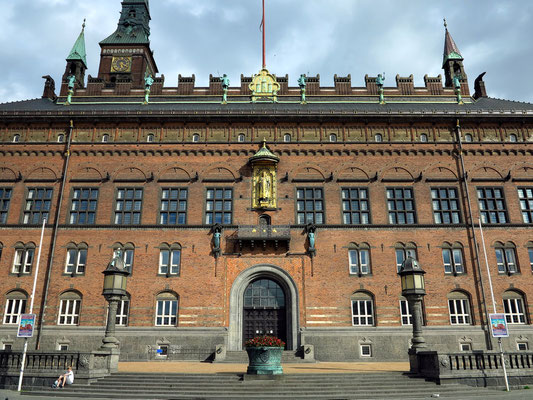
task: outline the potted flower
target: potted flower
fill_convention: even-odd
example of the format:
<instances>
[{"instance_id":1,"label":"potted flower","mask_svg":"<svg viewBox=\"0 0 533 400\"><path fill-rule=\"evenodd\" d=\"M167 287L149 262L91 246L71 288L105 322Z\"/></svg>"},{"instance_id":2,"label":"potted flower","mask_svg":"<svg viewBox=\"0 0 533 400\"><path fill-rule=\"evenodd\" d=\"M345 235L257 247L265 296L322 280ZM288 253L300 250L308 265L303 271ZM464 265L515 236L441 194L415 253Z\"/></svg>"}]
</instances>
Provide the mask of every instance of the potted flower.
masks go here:
<instances>
[{"instance_id":1,"label":"potted flower","mask_svg":"<svg viewBox=\"0 0 533 400\"><path fill-rule=\"evenodd\" d=\"M275 337L266 335L264 336L258 336L248 340L245 344L246 349L249 359L247 374L264 375L275 375L283 373L281 362L282 353L285 345L283 341Z\"/></svg>"}]
</instances>

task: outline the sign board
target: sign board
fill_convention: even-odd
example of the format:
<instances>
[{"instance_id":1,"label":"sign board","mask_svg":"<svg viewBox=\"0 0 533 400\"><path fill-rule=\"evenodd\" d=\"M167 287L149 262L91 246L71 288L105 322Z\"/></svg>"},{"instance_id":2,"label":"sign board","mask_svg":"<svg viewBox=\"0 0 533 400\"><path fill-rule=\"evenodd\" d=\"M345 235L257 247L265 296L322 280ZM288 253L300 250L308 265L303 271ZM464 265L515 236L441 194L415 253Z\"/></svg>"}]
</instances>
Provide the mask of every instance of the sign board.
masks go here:
<instances>
[{"instance_id":1,"label":"sign board","mask_svg":"<svg viewBox=\"0 0 533 400\"><path fill-rule=\"evenodd\" d=\"M22 314L20 317L18 330L17 337L28 338L33 337L34 325L35 327L36 314Z\"/></svg>"},{"instance_id":2,"label":"sign board","mask_svg":"<svg viewBox=\"0 0 533 400\"><path fill-rule=\"evenodd\" d=\"M509 337L509 334L506 319L504 314L489 314L489 316L491 327L492 336L496 338L505 337Z\"/></svg>"}]
</instances>

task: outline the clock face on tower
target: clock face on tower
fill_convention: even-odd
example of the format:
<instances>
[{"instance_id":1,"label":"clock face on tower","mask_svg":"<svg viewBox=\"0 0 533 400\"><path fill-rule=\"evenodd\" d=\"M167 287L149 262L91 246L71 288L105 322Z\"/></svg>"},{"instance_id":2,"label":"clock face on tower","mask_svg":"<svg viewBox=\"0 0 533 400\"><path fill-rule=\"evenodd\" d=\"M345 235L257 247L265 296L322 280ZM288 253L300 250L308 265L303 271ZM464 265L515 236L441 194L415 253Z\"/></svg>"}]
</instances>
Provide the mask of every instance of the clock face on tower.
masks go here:
<instances>
[{"instance_id":1,"label":"clock face on tower","mask_svg":"<svg viewBox=\"0 0 533 400\"><path fill-rule=\"evenodd\" d=\"M111 65L111 72L115 72L122 73L131 72L131 69L132 61L131 57L126 57L120 56L122 57L113 57Z\"/></svg>"}]
</instances>

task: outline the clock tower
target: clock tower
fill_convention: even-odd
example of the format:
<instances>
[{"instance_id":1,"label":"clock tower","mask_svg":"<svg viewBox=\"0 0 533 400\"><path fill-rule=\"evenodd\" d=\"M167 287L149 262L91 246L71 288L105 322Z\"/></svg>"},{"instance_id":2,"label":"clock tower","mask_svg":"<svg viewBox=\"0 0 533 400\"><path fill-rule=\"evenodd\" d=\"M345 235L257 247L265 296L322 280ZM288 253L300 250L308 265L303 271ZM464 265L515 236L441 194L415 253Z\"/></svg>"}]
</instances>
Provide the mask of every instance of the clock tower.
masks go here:
<instances>
[{"instance_id":1,"label":"clock tower","mask_svg":"<svg viewBox=\"0 0 533 400\"><path fill-rule=\"evenodd\" d=\"M101 49L101 56L98 77L108 85L112 85L121 82L131 82L132 88L144 88L144 78L147 73L154 76L158 71L150 46L149 37L150 33L149 20L150 22L149 0L123 0L121 14L116 31L100 43Z\"/></svg>"}]
</instances>

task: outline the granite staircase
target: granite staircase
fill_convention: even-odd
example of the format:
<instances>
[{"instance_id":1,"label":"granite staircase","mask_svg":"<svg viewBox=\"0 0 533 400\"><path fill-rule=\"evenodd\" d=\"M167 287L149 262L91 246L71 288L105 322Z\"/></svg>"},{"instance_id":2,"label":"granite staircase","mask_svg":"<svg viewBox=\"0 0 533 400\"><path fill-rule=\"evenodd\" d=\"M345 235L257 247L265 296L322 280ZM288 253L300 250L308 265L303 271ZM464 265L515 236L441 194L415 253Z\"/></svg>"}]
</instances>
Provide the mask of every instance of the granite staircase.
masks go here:
<instances>
[{"instance_id":1,"label":"granite staircase","mask_svg":"<svg viewBox=\"0 0 533 400\"><path fill-rule=\"evenodd\" d=\"M37 396L51 398L55 396L89 399L140 399L144 400L177 399L189 400L212 399L228 400L233 399L275 400L282 399L300 400L319 399L355 399L359 400L392 399L407 399L411 400L432 398L455 399L477 399L498 398L500 392L483 388L477 388L461 385L451 385L441 386L397 372L349 374L293 374L263 379L235 374L164 374L165 363L161 363L161 373L115 373L89 386L79 386L75 384L64 389L37 389L23 394L28 397Z\"/></svg>"}]
</instances>

